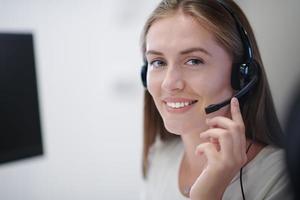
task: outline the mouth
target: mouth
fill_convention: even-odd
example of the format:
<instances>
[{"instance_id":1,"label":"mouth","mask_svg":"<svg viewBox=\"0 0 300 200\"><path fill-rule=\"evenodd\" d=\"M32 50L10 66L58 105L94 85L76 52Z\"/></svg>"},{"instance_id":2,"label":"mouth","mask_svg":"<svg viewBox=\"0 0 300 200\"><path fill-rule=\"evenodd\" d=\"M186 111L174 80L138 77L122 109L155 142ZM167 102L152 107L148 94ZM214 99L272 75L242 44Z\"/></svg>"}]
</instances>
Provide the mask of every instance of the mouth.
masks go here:
<instances>
[{"instance_id":1,"label":"mouth","mask_svg":"<svg viewBox=\"0 0 300 200\"><path fill-rule=\"evenodd\" d=\"M166 107L165 107L168 112L173 113L184 113L191 109L198 101L198 100L183 98L167 98L163 100L163 104L164 103Z\"/></svg>"},{"instance_id":2,"label":"mouth","mask_svg":"<svg viewBox=\"0 0 300 200\"><path fill-rule=\"evenodd\" d=\"M167 106L168 107L174 109L180 109L186 107L188 107L196 103L197 101L198 100L193 100L191 101L186 101L170 102L165 102Z\"/></svg>"}]
</instances>

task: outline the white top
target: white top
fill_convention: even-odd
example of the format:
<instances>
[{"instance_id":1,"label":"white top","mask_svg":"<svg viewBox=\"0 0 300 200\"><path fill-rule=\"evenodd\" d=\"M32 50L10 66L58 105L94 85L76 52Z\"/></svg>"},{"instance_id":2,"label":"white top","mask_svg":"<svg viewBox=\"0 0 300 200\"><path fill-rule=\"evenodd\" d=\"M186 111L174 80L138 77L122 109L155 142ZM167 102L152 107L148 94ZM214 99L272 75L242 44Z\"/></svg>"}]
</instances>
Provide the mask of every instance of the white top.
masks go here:
<instances>
[{"instance_id":1,"label":"white top","mask_svg":"<svg viewBox=\"0 0 300 200\"><path fill-rule=\"evenodd\" d=\"M293 199L289 187L289 182L285 166L284 154L283 150L275 148L271 146L267 146L261 150L254 159L249 162L243 169L243 187L246 200L260 200L264 199L271 200L286 200ZM184 151L182 141L179 139L174 141L162 142L159 140L151 147L149 155L149 166L147 179L145 180L141 200L185 200L189 199L182 195L179 189L179 183L178 178L180 165ZM241 200L242 196L239 178L239 172L233 179L225 191L222 200Z\"/></svg>"}]
</instances>

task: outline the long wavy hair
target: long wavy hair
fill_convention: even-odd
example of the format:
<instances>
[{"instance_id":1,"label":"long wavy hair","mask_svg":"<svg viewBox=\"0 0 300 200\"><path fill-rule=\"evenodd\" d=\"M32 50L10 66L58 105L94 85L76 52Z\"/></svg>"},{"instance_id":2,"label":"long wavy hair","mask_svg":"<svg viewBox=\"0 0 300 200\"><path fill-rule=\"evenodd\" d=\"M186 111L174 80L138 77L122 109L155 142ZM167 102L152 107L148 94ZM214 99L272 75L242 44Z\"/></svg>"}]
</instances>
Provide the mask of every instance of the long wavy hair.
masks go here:
<instances>
[{"instance_id":1,"label":"long wavy hair","mask_svg":"<svg viewBox=\"0 0 300 200\"><path fill-rule=\"evenodd\" d=\"M243 62L244 56L244 49L242 41L235 22L233 18L217 0L162 0L154 10L146 22L141 37L141 46L143 56L145 60L146 42L147 34L152 24L157 20L175 15L179 12L193 17L205 28L213 34L218 44L224 48L233 58L233 63ZM245 125L247 138L252 138L252 134L255 133L255 141L265 144L270 144L281 147L282 145L282 130L279 123L263 64L256 40L252 29L245 15L238 5L233 0L223 0L223 3L233 11L248 34L251 45L253 49L253 54L255 61L260 65L259 74L259 79L255 87L248 96L242 107L242 114ZM159 113L149 92L145 88L144 95L144 102L143 153L142 166L144 178L146 178L148 163L148 156L150 147L154 142L158 135L162 141L171 140L180 137L168 132L164 126L163 121Z\"/></svg>"}]
</instances>

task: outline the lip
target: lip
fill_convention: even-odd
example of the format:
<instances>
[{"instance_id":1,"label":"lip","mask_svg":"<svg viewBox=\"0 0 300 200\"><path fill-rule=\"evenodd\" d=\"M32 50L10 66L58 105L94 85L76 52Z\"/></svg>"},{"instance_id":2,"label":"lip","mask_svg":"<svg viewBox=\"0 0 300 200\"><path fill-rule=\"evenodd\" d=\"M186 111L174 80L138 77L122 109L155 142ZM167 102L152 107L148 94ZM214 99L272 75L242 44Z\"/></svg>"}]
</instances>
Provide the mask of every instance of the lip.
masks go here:
<instances>
[{"instance_id":1,"label":"lip","mask_svg":"<svg viewBox=\"0 0 300 200\"><path fill-rule=\"evenodd\" d=\"M184 98L180 98L168 97L163 99L163 103L167 111L167 112L172 113L178 113L178 114L187 112L188 111L194 107L196 103L190 104L192 105L185 106L181 108L172 108L168 106L167 107L167 102L173 102L171 103L180 102L185 102L198 101L194 99Z\"/></svg>"}]
</instances>

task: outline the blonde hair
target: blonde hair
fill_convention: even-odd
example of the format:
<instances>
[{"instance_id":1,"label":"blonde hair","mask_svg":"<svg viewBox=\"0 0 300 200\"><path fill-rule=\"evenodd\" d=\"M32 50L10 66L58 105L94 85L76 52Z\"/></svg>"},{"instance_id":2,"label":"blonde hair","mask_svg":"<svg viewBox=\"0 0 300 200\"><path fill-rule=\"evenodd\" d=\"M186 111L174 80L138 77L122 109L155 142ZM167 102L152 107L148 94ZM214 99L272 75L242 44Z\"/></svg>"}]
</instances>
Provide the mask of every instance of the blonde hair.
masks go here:
<instances>
[{"instance_id":1,"label":"blonde hair","mask_svg":"<svg viewBox=\"0 0 300 200\"><path fill-rule=\"evenodd\" d=\"M216 40L232 57L233 63L240 63L244 58L244 49L242 41L234 19L228 11L216 0L163 0L152 13L146 22L141 37L141 50L145 61L146 41L147 34L152 24L160 19L168 17L180 13L194 17L201 25L213 34ZM254 59L260 67L259 79L255 87L243 105L242 109L242 113L246 129L246 137L251 138L252 134L255 133L255 140L265 144L273 144L281 147L281 138L282 132L279 124L267 79L258 47L251 27L245 15L236 3L230 0L224 0L223 3L233 11L248 34L251 45L253 49L253 53ZM146 177L148 165L148 157L149 149L155 141L156 136L160 137L162 141L170 140L179 137L168 132L165 128L161 117L149 92L145 89L144 96L144 133L142 166L144 177Z\"/></svg>"}]
</instances>

